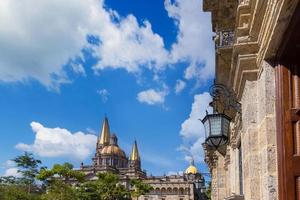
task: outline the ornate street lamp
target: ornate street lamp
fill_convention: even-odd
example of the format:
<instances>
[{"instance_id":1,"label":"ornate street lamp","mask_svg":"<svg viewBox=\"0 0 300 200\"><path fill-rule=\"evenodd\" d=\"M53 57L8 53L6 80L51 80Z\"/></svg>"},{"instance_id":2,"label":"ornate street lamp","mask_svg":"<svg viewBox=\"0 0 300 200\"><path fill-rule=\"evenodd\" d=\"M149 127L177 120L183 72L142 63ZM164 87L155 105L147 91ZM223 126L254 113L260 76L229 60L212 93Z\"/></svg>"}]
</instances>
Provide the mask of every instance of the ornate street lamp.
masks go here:
<instances>
[{"instance_id":1,"label":"ornate street lamp","mask_svg":"<svg viewBox=\"0 0 300 200\"><path fill-rule=\"evenodd\" d=\"M201 120L204 125L205 131L205 144L212 148L217 150L221 147L227 144L229 135L229 127L231 118L224 113L228 110L233 109L239 113L241 109L241 104L236 101L234 92L227 89L224 85L220 84L214 84L210 89L210 93L214 101L209 104L213 107L213 114L209 114L207 111L205 117Z\"/></svg>"},{"instance_id":2,"label":"ornate street lamp","mask_svg":"<svg viewBox=\"0 0 300 200\"><path fill-rule=\"evenodd\" d=\"M201 120L204 125L205 129L206 139L205 141L207 145L216 149L221 146L225 145L227 143L228 139L229 126L231 119L227 116L225 114L221 114L217 113L210 114L206 113L208 114Z\"/></svg>"}]
</instances>

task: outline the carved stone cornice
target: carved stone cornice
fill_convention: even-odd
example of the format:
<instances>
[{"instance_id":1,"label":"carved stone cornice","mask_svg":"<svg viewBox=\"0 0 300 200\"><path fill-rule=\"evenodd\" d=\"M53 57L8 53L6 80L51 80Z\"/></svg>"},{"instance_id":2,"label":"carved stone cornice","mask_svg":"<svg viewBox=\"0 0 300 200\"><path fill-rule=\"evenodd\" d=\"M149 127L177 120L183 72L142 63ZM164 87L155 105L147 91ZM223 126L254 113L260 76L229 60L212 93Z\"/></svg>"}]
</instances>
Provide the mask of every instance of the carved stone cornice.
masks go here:
<instances>
[{"instance_id":1,"label":"carved stone cornice","mask_svg":"<svg viewBox=\"0 0 300 200\"><path fill-rule=\"evenodd\" d=\"M204 154L205 152L205 158L204 160L207 164L211 172L214 168L218 167L217 166L218 156L216 153L216 150L213 149L206 144L203 144Z\"/></svg>"},{"instance_id":2,"label":"carved stone cornice","mask_svg":"<svg viewBox=\"0 0 300 200\"><path fill-rule=\"evenodd\" d=\"M203 9L204 11L208 11L212 13L212 30L215 32L222 30L231 29L235 28L234 27L234 20L236 15L237 1L235 0L228 0L224 1L216 0L203 0Z\"/></svg>"}]
</instances>

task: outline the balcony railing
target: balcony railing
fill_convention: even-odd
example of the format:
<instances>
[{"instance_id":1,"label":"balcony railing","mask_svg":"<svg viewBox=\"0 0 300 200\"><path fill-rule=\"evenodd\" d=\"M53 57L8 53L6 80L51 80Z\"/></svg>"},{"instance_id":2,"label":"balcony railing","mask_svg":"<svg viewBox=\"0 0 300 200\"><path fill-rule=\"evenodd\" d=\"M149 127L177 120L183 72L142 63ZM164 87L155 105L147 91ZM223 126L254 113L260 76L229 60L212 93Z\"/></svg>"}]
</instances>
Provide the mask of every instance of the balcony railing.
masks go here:
<instances>
[{"instance_id":1,"label":"balcony railing","mask_svg":"<svg viewBox=\"0 0 300 200\"><path fill-rule=\"evenodd\" d=\"M217 32L216 37L215 39L217 48L221 48L232 47L234 42L234 31L232 30L227 30L225 31L221 31Z\"/></svg>"}]
</instances>

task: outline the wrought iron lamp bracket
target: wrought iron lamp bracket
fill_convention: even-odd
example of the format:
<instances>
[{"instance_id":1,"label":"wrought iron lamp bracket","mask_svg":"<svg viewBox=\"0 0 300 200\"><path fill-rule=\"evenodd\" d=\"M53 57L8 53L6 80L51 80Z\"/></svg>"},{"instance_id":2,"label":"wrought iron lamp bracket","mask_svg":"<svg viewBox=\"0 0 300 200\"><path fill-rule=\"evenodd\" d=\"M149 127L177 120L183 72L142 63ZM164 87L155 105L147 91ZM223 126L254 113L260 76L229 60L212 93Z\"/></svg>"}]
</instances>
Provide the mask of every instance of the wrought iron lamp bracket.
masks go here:
<instances>
[{"instance_id":1,"label":"wrought iron lamp bracket","mask_svg":"<svg viewBox=\"0 0 300 200\"><path fill-rule=\"evenodd\" d=\"M222 113L224 113L224 111L233 109L235 111L239 113L241 113L241 104L237 101L235 92L233 90L229 90L225 85L221 84L215 84L210 87L210 95L211 95L213 100L210 105L213 107L215 113L215 111ZM218 110L217 109L217 104L221 104L223 106L223 110L221 112Z\"/></svg>"}]
</instances>

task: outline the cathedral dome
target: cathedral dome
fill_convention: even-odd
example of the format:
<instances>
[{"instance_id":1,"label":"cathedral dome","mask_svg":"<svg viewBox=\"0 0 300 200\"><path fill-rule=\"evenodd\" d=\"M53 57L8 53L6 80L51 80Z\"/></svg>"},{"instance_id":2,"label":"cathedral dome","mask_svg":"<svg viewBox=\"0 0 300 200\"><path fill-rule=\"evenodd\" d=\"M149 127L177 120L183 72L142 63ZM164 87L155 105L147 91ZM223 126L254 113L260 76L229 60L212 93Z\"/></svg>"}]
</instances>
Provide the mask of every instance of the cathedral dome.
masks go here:
<instances>
[{"instance_id":1,"label":"cathedral dome","mask_svg":"<svg viewBox=\"0 0 300 200\"><path fill-rule=\"evenodd\" d=\"M198 169L193 165L191 165L185 170L185 174L197 174L198 173Z\"/></svg>"},{"instance_id":2,"label":"cathedral dome","mask_svg":"<svg viewBox=\"0 0 300 200\"><path fill-rule=\"evenodd\" d=\"M108 145L110 146L105 146L101 151L101 155L116 155L120 157L126 157L126 155L122 149L116 145Z\"/></svg>"}]
</instances>

